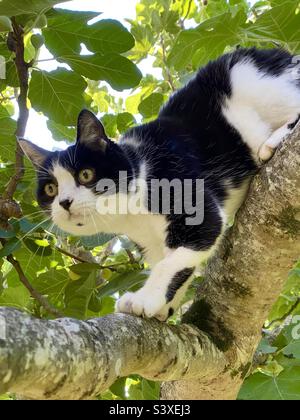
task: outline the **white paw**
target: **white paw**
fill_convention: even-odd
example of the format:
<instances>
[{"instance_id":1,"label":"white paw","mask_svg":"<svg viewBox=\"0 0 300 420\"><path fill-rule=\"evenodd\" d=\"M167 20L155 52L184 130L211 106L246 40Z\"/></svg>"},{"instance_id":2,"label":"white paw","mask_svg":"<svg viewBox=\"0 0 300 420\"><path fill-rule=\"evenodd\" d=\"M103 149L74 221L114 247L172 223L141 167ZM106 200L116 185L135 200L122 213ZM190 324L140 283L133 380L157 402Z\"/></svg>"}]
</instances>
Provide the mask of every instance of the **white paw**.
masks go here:
<instances>
[{"instance_id":1,"label":"white paw","mask_svg":"<svg viewBox=\"0 0 300 420\"><path fill-rule=\"evenodd\" d=\"M271 147L268 145L265 144L260 148L259 153L259 158L262 162L266 162L271 159L271 158L275 152L275 149Z\"/></svg>"},{"instance_id":2,"label":"white paw","mask_svg":"<svg viewBox=\"0 0 300 420\"><path fill-rule=\"evenodd\" d=\"M138 291L134 293L129 292L124 294L117 302L116 307L117 312L128 313L149 318L155 317L161 321L165 321L173 312L171 302L169 303L166 302L165 293L159 290L154 292L153 289L151 290L143 288Z\"/></svg>"}]
</instances>

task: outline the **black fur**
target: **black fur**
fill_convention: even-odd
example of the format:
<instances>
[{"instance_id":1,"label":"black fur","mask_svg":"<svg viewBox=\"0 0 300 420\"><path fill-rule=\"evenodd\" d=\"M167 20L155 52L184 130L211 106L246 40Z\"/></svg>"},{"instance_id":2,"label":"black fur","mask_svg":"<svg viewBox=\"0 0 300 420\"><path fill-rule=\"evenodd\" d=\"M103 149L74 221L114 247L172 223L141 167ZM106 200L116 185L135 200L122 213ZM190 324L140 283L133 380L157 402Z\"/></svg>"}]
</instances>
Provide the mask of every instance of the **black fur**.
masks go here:
<instances>
[{"instance_id":1,"label":"black fur","mask_svg":"<svg viewBox=\"0 0 300 420\"><path fill-rule=\"evenodd\" d=\"M168 303L173 300L178 290L188 279L193 273L195 269L195 267L191 268L187 268L176 273L168 287L166 295L166 299L167 303Z\"/></svg>"},{"instance_id":2,"label":"black fur","mask_svg":"<svg viewBox=\"0 0 300 420\"><path fill-rule=\"evenodd\" d=\"M96 169L97 181L103 178L110 178L117 182L119 170L128 171L129 179L138 174L141 161L147 161L149 187L151 179L205 179L205 212L203 224L195 226L186 225L186 215L176 215L172 213L167 215L168 224L166 244L170 249L183 246L196 250L207 250L213 245L221 233L222 225L219 208L227 197L225 182L229 180L232 186L239 187L243 181L253 175L258 170L248 147L242 140L240 135L226 120L220 111L225 97L231 94L229 71L236 62L243 60L253 60L259 68L270 74L279 75L291 62L291 56L283 50L258 50L253 49L238 49L234 52L223 56L199 70L195 77L185 86L174 94L164 106L155 121L133 128L126 133L118 144L108 141L106 151L92 151L85 145L77 143L66 151L54 154L54 160L58 157L62 164L73 171L75 178L80 169L90 167ZM44 195L43 188L47 181L41 172L38 190L38 201L43 207L51 205L51 200ZM126 140L134 138L140 143L139 148L134 147ZM76 150L76 165L72 165L70 157ZM48 168L53 160L52 155L44 166ZM95 184L89 186L95 189ZM157 210L161 213L161 207Z\"/></svg>"}]
</instances>

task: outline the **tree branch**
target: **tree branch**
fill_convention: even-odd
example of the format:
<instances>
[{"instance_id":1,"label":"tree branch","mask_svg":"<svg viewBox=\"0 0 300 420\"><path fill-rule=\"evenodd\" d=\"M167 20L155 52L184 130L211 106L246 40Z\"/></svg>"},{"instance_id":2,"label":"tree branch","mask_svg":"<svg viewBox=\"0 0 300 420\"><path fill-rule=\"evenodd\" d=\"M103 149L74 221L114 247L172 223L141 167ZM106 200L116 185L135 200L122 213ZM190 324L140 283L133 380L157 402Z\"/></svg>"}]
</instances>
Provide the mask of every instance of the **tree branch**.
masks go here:
<instances>
[{"instance_id":1,"label":"tree branch","mask_svg":"<svg viewBox=\"0 0 300 420\"><path fill-rule=\"evenodd\" d=\"M207 377L216 376L224 370L226 362L221 352L212 344L207 336L191 326L173 327L154 320L145 320L128 315L116 314L84 322L70 319L47 321L34 319L12 308L0 308L0 393L9 391L21 394L28 398L41 399L89 399L105 390L119 377L135 373L154 380L189 379L198 376Z\"/></svg>"},{"instance_id":2,"label":"tree branch","mask_svg":"<svg viewBox=\"0 0 300 420\"><path fill-rule=\"evenodd\" d=\"M261 337L261 329L273 304L280 293L289 271L300 255L300 224L299 220L300 202L300 131L299 125L270 163L265 166L252 184L247 202L240 211L235 224L223 242L217 255L209 263L206 272L206 278L199 290L199 297L182 321L190 325L172 326L127 315L117 314L84 322L67 319L48 321L35 320L11 308L0 308L0 392L13 391L31 398L81 399L90 398L107 388L117 377L137 373L149 379L168 381L163 387L162 396L166 399L235 399L245 376L250 371L252 358Z\"/></svg>"},{"instance_id":3,"label":"tree branch","mask_svg":"<svg viewBox=\"0 0 300 420\"><path fill-rule=\"evenodd\" d=\"M15 64L20 85L20 92L18 98L19 115L17 123L16 137L24 137L29 116L29 112L27 104L29 73L29 67L25 60L24 41L24 32L22 27L16 23L15 19L12 18L13 29L14 45L16 57L15 58ZM17 187L18 183L22 178L24 174L24 154L18 143L16 146L16 152L15 173L8 184L5 192L3 198L7 200L12 200Z\"/></svg>"}]
</instances>

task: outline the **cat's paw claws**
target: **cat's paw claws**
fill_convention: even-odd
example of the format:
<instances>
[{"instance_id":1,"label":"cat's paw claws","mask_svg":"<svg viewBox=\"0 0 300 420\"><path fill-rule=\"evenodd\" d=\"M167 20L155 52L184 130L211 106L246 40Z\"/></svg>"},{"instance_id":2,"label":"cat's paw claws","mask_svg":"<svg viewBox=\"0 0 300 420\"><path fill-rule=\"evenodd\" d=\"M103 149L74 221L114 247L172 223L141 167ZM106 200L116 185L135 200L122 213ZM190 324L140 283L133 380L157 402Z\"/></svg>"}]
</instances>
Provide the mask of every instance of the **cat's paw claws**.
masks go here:
<instances>
[{"instance_id":1,"label":"cat's paw claws","mask_svg":"<svg viewBox=\"0 0 300 420\"><path fill-rule=\"evenodd\" d=\"M125 293L118 301L116 307L117 312L127 313L148 318L156 318L161 321L165 321L170 315L169 315L172 311L170 307L166 302L166 301L162 292L157 296L153 296L142 289L135 293Z\"/></svg>"}]
</instances>

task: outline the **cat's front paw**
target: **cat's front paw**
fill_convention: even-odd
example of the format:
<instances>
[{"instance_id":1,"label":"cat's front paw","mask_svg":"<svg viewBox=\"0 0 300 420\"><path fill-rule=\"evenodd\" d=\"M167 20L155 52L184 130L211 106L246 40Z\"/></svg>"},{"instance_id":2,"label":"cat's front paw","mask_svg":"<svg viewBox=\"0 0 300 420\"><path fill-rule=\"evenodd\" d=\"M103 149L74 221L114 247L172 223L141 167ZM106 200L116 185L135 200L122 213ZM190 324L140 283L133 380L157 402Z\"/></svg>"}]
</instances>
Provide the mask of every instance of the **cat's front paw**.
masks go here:
<instances>
[{"instance_id":1,"label":"cat's front paw","mask_svg":"<svg viewBox=\"0 0 300 420\"><path fill-rule=\"evenodd\" d=\"M116 307L117 312L127 313L145 317L150 318L156 318L161 321L165 321L168 317L172 315L174 311L170 304L167 304L166 299L163 292L157 293L152 293L148 290L143 288L138 291L134 293L129 292L124 294L118 301Z\"/></svg>"}]
</instances>

